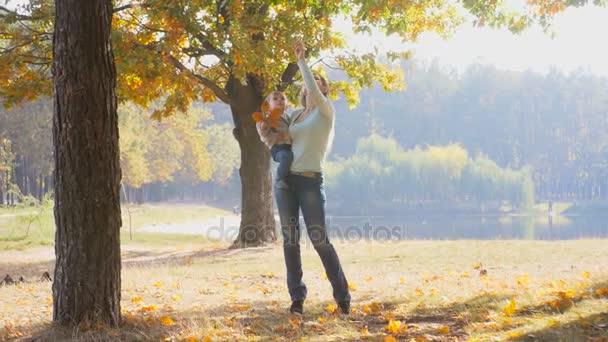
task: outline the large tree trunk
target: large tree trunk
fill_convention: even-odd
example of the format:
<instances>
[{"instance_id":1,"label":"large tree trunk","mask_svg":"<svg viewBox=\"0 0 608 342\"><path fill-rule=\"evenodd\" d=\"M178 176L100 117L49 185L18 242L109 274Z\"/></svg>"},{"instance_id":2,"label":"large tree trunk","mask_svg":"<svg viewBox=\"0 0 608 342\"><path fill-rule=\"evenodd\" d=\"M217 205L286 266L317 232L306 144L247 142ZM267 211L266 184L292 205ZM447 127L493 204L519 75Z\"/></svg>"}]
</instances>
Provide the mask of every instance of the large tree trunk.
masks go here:
<instances>
[{"instance_id":1,"label":"large tree trunk","mask_svg":"<svg viewBox=\"0 0 608 342\"><path fill-rule=\"evenodd\" d=\"M53 130L54 142L55 170L54 174L56 238L55 245L56 263L53 287L53 320L63 325L73 325L91 321L117 325L120 320L120 248L119 233L121 222L119 195L120 177L118 133L115 87L116 74L110 38L112 11L112 2L108 0L55 0L55 25L53 50L54 104Z\"/></svg>"},{"instance_id":2,"label":"large tree trunk","mask_svg":"<svg viewBox=\"0 0 608 342\"><path fill-rule=\"evenodd\" d=\"M239 144L241 153L241 165L239 171L242 189L241 206L241 221L238 235L231 248L239 248L260 246L268 242L276 241L276 225L273 213L272 180L271 181L269 152L259 138L254 122L251 116L253 112L258 111L263 100L262 95L250 81L248 85L242 85L232 78L227 87L228 93L232 100L231 109L235 127L233 131L235 137Z\"/></svg>"}]
</instances>

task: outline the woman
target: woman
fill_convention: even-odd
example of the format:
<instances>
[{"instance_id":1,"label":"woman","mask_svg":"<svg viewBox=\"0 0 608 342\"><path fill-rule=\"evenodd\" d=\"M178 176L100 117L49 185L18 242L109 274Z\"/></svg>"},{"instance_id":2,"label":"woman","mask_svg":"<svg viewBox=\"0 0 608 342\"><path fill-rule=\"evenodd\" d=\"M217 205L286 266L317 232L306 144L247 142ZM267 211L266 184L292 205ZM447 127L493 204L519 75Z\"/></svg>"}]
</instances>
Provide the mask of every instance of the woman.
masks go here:
<instances>
[{"instance_id":1,"label":"woman","mask_svg":"<svg viewBox=\"0 0 608 342\"><path fill-rule=\"evenodd\" d=\"M304 86L301 93L301 102L304 108L294 111L291 117L290 131L294 157L287 180L288 188L275 186L275 193L282 229L284 254L287 271L287 283L292 302L290 313L303 314L303 303L306 298L307 290L302 278L303 274L301 260L299 240L300 240L299 211L301 209L310 239L322 261L328 278L333 288L333 295L341 312L348 315L350 308L350 295L347 282L336 251L328 239L325 218L325 196L323 186L322 166L327 152L333 138L335 115L335 109L327 97L329 90L327 81L319 75L313 75L308 67L304 58L304 48L302 43L295 43L294 50L304 82Z\"/></svg>"}]
</instances>

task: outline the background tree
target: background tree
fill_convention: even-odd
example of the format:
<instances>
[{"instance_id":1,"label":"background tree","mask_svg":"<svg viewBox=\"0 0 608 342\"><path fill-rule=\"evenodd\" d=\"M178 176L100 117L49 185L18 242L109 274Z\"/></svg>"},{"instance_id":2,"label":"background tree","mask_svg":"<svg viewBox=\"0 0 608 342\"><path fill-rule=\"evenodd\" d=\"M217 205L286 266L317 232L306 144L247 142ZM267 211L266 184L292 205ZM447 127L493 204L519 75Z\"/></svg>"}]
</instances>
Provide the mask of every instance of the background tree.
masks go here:
<instances>
[{"instance_id":1,"label":"background tree","mask_svg":"<svg viewBox=\"0 0 608 342\"><path fill-rule=\"evenodd\" d=\"M119 191L121 175L119 161L118 123L116 108L116 73L111 40L112 2L108 0L55 0L55 26L53 44L53 60L54 108L53 125L55 168L55 208L56 236L55 247L56 261L53 282L53 320L61 324L74 326L86 321L101 321L117 326L120 321L120 275L121 265L119 233L121 222Z\"/></svg>"}]
</instances>

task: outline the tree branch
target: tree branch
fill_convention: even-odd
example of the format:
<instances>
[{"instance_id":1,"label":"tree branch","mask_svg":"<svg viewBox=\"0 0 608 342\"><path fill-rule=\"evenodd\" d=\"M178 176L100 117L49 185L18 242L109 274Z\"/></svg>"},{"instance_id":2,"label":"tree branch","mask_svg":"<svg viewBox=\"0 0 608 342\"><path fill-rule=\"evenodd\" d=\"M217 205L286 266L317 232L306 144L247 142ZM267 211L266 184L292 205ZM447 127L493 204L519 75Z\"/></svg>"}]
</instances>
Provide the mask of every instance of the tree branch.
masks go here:
<instances>
[{"instance_id":1,"label":"tree branch","mask_svg":"<svg viewBox=\"0 0 608 342\"><path fill-rule=\"evenodd\" d=\"M179 69L180 71L184 72L197 79L200 83L213 91L217 97L225 103L230 105L230 98L226 92L219 86L213 81L207 78L195 73L189 69L185 66L176 58L174 56L168 55L169 58L175 67Z\"/></svg>"},{"instance_id":2,"label":"tree branch","mask_svg":"<svg viewBox=\"0 0 608 342\"><path fill-rule=\"evenodd\" d=\"M279 85L277 86L277 90L282 91L283 91L290 85L294 83L294 79L299 69L297 63L289 63L281 76L281 81Z\"/></svg>"},{"instance_id":3,"label":"tree branch","mask_svg":"<svg viewBox=\"0 0 608 342\"><path fill-rule=\"evenodd\" d=\"M0 10L8 14L4 15L0 15L0 18L5 18L9 16L14 16L16 20L25 21L34 21L44 19L44 17L34 17L20 14L3 6L0 6Z\"/></svg>"}]
</instances>

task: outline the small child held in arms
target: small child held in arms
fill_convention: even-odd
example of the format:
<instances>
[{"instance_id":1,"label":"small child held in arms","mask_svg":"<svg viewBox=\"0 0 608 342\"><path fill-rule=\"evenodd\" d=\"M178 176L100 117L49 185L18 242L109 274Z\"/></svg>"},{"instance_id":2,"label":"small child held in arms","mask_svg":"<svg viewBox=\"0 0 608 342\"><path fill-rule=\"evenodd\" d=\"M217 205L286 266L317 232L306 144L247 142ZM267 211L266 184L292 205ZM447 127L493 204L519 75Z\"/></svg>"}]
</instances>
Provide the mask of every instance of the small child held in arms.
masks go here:
<instances>
[{"instance_id":1,"label":"small child held in arms","mask_svg":"<svg viewBox=\"0 0 608 342\"><path fill-rule=\"evenodd\" d=\"M286 180L290 170L293 159L293 153L291 147L292 140L289 131L290 118L285 114L286 102L286 97L281 91L274 91L268 95L264 102L261 113L254 113L253 117L256 122L256 125L261 141L270 149L273 160L279 164L277 169L276 184L277 188L288 188Z\"/></svg>"}]
</instances>

